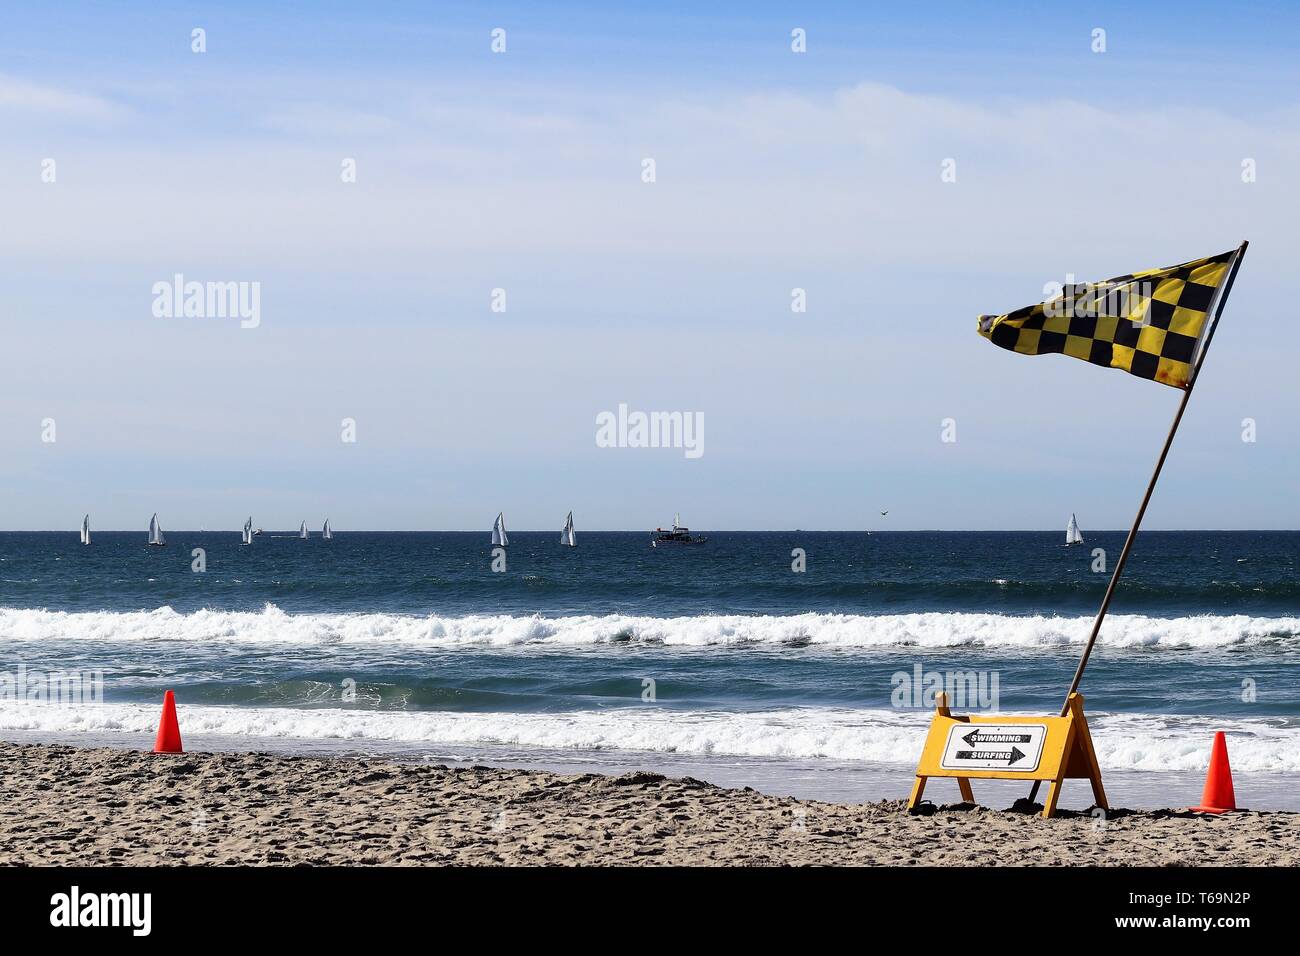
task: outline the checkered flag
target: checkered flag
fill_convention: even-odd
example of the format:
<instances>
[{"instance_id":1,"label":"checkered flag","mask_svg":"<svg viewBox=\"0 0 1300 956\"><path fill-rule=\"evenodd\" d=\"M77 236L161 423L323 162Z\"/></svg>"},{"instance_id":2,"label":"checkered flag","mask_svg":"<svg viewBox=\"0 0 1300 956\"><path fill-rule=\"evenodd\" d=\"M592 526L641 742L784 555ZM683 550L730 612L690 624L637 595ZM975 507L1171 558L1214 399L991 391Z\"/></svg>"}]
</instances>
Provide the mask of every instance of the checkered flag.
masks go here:
<instances>
[{"instance_id":1,"label":"checkered flag","mask_svg":"<svg viewBox=\"0 0 1300 956\"><path fill-rule=\"evenodd\" d=\"M1002 348L1028 355L1060 353L1185 390L1191 380L1211 313L1238 250L1174 266L1117 277L1097 283L1066 286L1059 297L998 316L979 316L979 333Z\"/></svg>"}]
</instances>

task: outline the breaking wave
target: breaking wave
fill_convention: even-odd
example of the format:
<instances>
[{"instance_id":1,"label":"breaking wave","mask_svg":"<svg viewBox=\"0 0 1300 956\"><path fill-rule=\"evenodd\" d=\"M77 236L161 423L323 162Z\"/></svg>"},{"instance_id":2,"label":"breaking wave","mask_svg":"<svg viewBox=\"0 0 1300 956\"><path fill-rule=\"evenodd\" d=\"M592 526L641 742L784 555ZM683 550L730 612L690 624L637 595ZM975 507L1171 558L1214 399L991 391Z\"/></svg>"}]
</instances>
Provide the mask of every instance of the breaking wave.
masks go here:
<instances>
[{"instance_id":1,"label":"breaking wave","mask_svg":"<svg viewBox=\"0 0 1300 956\"><path fill-rule=\"evenodd\" d=\"M933 648L959 647L1056 648L1084 643L1093 618L946 612L876 615L813 613L785 615L714 615L658 617L613 614L553 617L514 615L421 616L381 613L288 614L269 604L260 613L203 610L183 614L166 607L151 611L117 612L68 612L37 609L0 609L0 641L187 642L202 644L375 644L441 647L580 646L626 643L694 647L761 645L810 645L844 649L902 647ZM1209 615L1168 618L1113 613L1106 621L1100 643L1115 648L1180 648L1211 649L1265 643L1295 643L1300 634L1300 618Z\"/></svg>"}]
</instances>

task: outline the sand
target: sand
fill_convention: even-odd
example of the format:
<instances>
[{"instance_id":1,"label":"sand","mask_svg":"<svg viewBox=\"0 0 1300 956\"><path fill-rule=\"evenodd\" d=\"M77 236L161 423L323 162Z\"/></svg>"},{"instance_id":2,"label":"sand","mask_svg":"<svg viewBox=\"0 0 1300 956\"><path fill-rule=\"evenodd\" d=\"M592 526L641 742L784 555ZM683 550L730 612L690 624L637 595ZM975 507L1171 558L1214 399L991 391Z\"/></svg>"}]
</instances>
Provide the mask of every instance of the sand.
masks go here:
<instances>
[{"instance_id":1,"label":"sand","mask_svg":"<svg viewBox=\"0 0 1300 956\"><path fill-rule=\"evenodd\" d=\"M0 864L509 865L1064 865L1297 865L1300 861L1300 813L1252 812L1212 817L1169 811L1113 811L1105 821L1070 812L1056 819L961 805L941 807L928 816L908 816L901 801L840 805L772 796L649 773L565 775L516 769L452 768L347 758L310 758L251 753L152 754L108 749L0 743Z\"/></svg>"}]
</instances>

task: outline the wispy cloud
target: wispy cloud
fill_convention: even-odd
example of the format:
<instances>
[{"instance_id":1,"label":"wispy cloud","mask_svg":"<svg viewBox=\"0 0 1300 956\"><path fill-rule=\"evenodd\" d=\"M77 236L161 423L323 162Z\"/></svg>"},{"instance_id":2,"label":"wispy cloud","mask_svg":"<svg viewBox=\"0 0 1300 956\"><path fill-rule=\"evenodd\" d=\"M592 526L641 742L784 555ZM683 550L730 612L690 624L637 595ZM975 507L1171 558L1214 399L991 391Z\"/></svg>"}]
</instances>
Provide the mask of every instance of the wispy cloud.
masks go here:
<instances>
[{"instance_id":1,"label":"wispy cloud","mask_svg":"<svg viewBox=\"0 0 1300 956\"><path fill-rule=\"evenodd\" d=\"M287 107L264 115L257 123L261 128L299 137L328 137L332 138L361 136L366 137L389 133L398 129L398 123L390 117L379 113L314 104Z\"/></svg>"},{"instance_id":2,"label":"wispy cloud","mask_svg":"<svg viewBox=\"0 0 1300 956\"><path fill-rule=\"evenodd\" d=\"M118 122L131 113L125 106L101 97L29 82L0 74L0 112L33 114L39 117L72 119L106 124Z\"/></svg>"}]
</instances>

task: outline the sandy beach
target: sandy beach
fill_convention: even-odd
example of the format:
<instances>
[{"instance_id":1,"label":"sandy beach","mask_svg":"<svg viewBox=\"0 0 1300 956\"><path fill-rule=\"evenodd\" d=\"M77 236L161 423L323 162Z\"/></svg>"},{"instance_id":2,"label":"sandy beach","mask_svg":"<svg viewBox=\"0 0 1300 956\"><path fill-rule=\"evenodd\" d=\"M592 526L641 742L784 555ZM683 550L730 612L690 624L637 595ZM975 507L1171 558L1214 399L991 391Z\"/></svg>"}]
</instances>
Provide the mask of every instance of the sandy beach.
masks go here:
<instances>
[{"instance_id":1,"label":"sandy beach","mask_svg":"<svg viewBox=\"0 0 1300 956\"><path fill-rule=\"evenodd\" d=\"M255 753L199 753L164 755L109 749L3 743L0 748L4 769L0 798L0 860L1 864L400 865L1295 865L1300 862L1300 813L1255 811L1209 818L1178 811L1113 811L1104 823L1081 813L1050 820L997 809L943 805L929 816L909 816L899 800L848 806L778 797L653 774L575 775L481 767L458 769L362 759L289 757Z\"/></svg>"}]
</instances>

